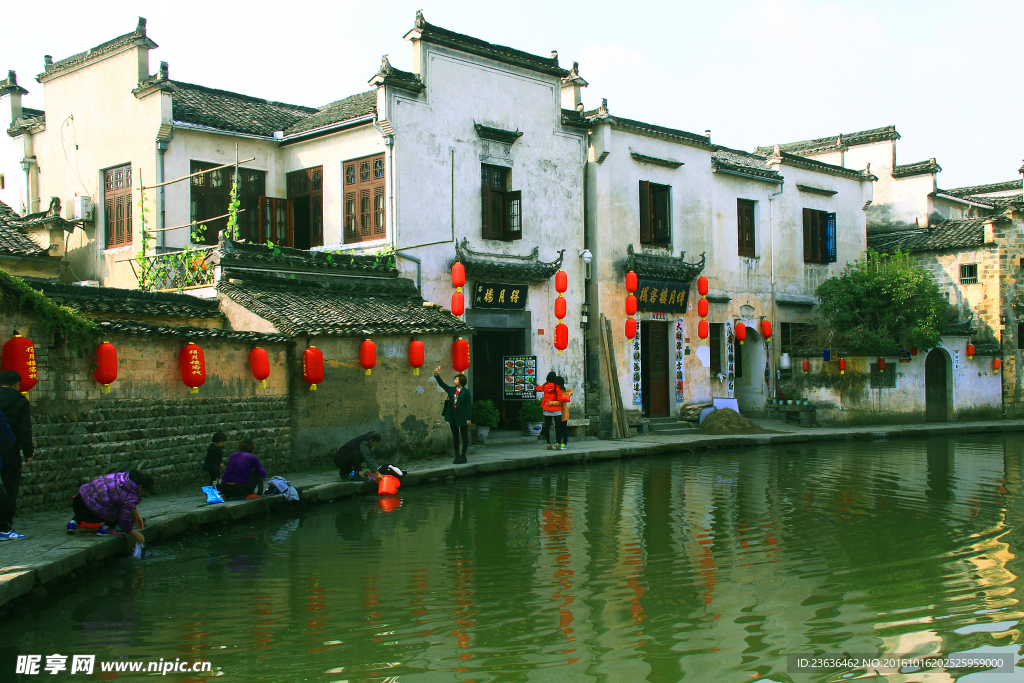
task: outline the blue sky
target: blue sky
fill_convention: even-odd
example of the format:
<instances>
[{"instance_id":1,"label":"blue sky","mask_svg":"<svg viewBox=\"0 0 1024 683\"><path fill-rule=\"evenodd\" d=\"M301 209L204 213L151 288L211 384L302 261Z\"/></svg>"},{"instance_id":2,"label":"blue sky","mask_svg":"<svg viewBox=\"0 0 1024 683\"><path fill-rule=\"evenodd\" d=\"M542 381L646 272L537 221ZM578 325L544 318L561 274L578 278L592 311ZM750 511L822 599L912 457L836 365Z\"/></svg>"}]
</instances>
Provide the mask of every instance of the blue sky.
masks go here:
<instances>
[{"instance_id":1,"label":"blue sky","mask_svg":"<svg viewBox=\"0 0 1024 683\"><path fill-rule=\"evenodd\" d=\"M742 149L894 124L902 136L897 149L899 164L935 157L943 168L938 184L946 188L1015 179L1024 157L1021 32L1024 21L1024 1L926 2L917 0L676 2L607 4L590 1L505 3L396 1L386 3L153 2L71 2L49 1L42 17L37 3L14 3L4 10L7 25L37 29L8 31L0 48L0 69L15 69L30 92L24 104L43 108L42 86L32 80L42 69L44 53L60 59L134 29L138 14L148 17L148 33L161 47L151 53L151 69L168 60L172 78L275 100L317 106L366 89L383 53L399 68L410 69L411 51L403 37L420 8L430 23L543 56L557 48L563 67L579 60L582 75L591 83L583 98L588 109L607 97L611 113L699 133L710 128L714 142Z\"/></svg>"}]
</instances>

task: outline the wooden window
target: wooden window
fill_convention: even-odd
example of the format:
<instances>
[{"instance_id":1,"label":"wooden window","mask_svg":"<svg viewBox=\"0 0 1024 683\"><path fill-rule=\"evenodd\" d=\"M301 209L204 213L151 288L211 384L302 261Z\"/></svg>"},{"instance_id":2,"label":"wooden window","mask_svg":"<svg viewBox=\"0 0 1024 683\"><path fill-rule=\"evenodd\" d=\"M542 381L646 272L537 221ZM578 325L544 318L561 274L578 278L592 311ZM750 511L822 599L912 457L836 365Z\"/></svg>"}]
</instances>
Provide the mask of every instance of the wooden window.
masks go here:
<instances>
[{"instance_id":1,"label":"wooden window","mask_svg":"<svg viewBox=\"0 0 1024 683\"><path fill-rule=\"evenodd\" d=\"M304 250L323 245L323 169L321 165L287 174L286 179L292 234L291 240L286 246Z\"/></svg>"},{"instance_id":2,"label":"wooden window","mask_svg":"<svg viewBox=\"0 0 1024 683\"><path fill-rule=\"evenodd\" d=\"M723 340L724 334L724 323L709 323L709 330L710 370L710 374L713 379L714 377L722 372Z\"/></svg>"},{"instance_id":3,"label":"wooden window","mask_svg":"<svg viewBox=\"0 0 1024 683\"><path fill-rule=\"evenodd\" d=\"M671 244L671 199L670 186L657 184L646 181L640 181L639 188L640 223L640 244L663 246Z\"/></svg>"},{"instance_id":4,"label":"wooden window","mask_svg":"<svg viewBox=\"0 0 1024 683\"><path fill-rule=\"evenodd\" d=\"M803 242L804 262L809 263L827 263L836 262L837 258L836 239L836 214L832 213L804 208L803 213Z\"/></svg>"},{"instance_id":5,"label":"wooden window","mask_svg":"<svg viewBox=\"0 0 1024 683\"><path fill-rule=\"evenodd\" d=\"M751 200L741 199L737 199L737 206L738 228L738 253L740 256L755 257L755 218L754 214L755 202Z\"/></svg>"},{"instance_id":6,"label":"wooden window","mask_svg":"<svg viewBox=\"0 0 1024 683\"><path fill-rule=\"evenodd\" d=\"M977 264L961 264L959 267L959 280L960 284L978 284L978 269Z\"/></svg>"},{"instance_id":7,"label":"wooden window","mask_svg":"<svg viewBox=\"0 0 1024 683\"><path fill-rule=\"evenodd\" d=\"M496 166L482 165L481 174L481 235L483 239L509 241L522 239L522 198L521 191L509 191L509 169Z\"/></svg>"},{"instance_id":8,"label":"wooden window","mask_svg":"<svg viewBox=\"0 0 1024 683\"><path fill-rule=\"evenodd\" d=\"M386 216L385 163L384 154L348 161L343 164L344 211L344 243L353 243L383 239L386 234Z\"/></svg>"},{"instance_id":9,"label":"wooden window","mask_svg":"<svg viewBox=\"0 0 1024 683\"><path fill-rule=\"evenodd\" d=\"M263 196L259 198L259 209L260 221L259 242L273 241L276 245L290 246L292 242L291 212L289 208L289 200L282 198L275 198Z\"/></svg>"},{"instance_id":10,"label":"wooden window","mask_svg":"<svg viewBox=\"0 0 1024 683\"><path fill-rule=\"evenodd\" d=\"M192 178L190 183L191 199L191 221L196 222L227 215L229 210L231 190L234 182L234 167L226 167L207 172ZM265 172L239 168L239 208L237 240L258 241L259 231L259 198L265 194ZM197 244L213 245L217 243L219 233L227 229L228 218L224 217L198 225L194 232L198 235ZM197 173L220 165L210 162L191 161L191 173Z\"/></svg>"},{"instance_id":11,"label":"wooden window","mask_svg":"<svg viewBox=\"0 0 1024 683\"><path fill-rule=\"evenodd\" d=\"M114 168L104 171L105 240L105 248L111 248L132 245L132 173L130 164Z\"/></svg>"}]
</instances>

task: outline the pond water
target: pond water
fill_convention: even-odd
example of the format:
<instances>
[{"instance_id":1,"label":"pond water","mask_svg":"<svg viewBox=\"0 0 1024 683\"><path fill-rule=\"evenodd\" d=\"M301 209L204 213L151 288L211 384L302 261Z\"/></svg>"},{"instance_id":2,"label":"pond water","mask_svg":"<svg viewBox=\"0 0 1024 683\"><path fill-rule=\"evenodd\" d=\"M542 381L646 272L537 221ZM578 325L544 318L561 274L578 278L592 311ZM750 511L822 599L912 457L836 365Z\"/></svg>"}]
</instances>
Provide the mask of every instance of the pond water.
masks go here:
<instances>
[{"instance_id":1,"label":"pond water","mask_svg":"<svg viewBox=\"0 0 1024 683\"><path fill-rule=\"evenodd\" d=\"M750 681L841 680L851 672L809 673L789 671L787 656L795 653L910 654L967 652L1000 653L1014 661L1021 640L1020 547L1024 450L1015 436L809 445L737 450L518 472L404 489L398 498L361 497L191 533L152 547L142 560L122 559L79 581L74 592L42 599L3 618L6 644L26 653L96 654L98 661L206 659L221 680L309 681ZM1017 673L918 673L881 680L1021 680ZM25 680L95 680L100 677L42 674ZM203 680L170 673L166 680Z\"/></svg>"}]
</instances>

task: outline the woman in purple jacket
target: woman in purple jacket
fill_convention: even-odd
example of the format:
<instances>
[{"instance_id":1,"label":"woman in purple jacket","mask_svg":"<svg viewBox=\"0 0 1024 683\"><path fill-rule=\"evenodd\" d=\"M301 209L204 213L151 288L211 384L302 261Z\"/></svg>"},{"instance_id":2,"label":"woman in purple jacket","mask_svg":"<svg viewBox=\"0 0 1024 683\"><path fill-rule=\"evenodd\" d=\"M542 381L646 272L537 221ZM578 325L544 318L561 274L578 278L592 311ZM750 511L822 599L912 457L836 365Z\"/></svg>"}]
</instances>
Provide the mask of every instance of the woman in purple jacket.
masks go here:
<instances>
[{"instance_id":1,"label":"woman in purple jacket","mask_svg":"<svg viewBox=\"0 0 1024 683\"><path fill-rule=\"evenodd\" d=\"M116 473L106 475L81 486L72 500L73 520L68 527L69 533L73 533L80 523L103 524L107 527L98 533L118 533L112 528L117 526L125 533L131 536L139 544L145 544L144 536L134 527L142 527L141 518L136 510L142 496L152 494L154 486L152 476L136 470L125 473Z\"/></svg>"},{"instance_id":2,"label":"woman in purple jacket","mask_svg":"<svg viewBox=\"0 0 1024 683\"><path fill-rule=\"evenodd\" d=\"M267 478L267 473L255 453L255 442L250 438L244 438L239 442L238 450L230 455L227 463L221 475L221 482L217 488L225 498L239 498L251 495L258 490L260 496L263 492L263 479Z\"/></svg>"}]
</instances>

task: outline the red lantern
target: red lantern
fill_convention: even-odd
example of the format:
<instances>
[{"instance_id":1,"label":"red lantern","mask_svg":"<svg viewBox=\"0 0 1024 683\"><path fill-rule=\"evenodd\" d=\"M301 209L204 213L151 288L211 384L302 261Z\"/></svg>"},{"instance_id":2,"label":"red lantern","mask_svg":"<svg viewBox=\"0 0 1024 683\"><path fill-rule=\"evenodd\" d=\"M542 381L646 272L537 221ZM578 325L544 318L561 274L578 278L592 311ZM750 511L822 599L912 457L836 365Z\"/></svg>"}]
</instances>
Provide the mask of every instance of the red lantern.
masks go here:
<instances>
[{"instance_id":1,"label":"red lantern","mask_svg":"<svg viewBox=\"0 0 1024 683\"><path fill-rule=\"evenodd\" d=\"M741 322L737 322L735 328L735 336L737 341L741 344L743 344L747 336L747 332L745 324Z\"/></svg>"},{"instance_id":2,"label":"red lantern","mask_svg":"<svg viewBox=\"0 0 1024 683\"><path fill-rule=\"evenodd\" d=\"M762 335L766 340L771 338L773 330L772 325L770 321L765 319L761 321L761 329Z\"/></svg>"},{"instance_id":3,"label":"red lantern","mask_svg":"<svg viewBox=\"0 0 1024 683\"><path fill-rule=\"evenodd\" d=\"M883 371L885 370L886 364L885 359L882 357L878 357L877 360L878 371Z\"/></svg>"},{"instance_id":4,"label":"red lantern","mask_svg":"<svg viewBox=\"0 0 1024 683\"><path fill-rule=\"evenodd\" d=\"M456 372L463 372L469 368L470 362L470 352L469 343L466 339L459 337L452 346L452 364Z\"/></svg>"},{"instance_id":5,"label":"red lantern","mask_svg":"<svg viewBox=\"0 0 1024 683\"><path fill-rule=\"evenodd\" d=\"M704 318L708 317L709 311L709 303L706 298L702 298L698 300L698 313L699 317Z\"/></svg>"},{"instance_id":6,"label":"red lantern","mask_svg":"<svg viewBox=\"0 0 1024 683\"><path fill-rule=\"evenodd\" d=\"M466 280L465 269L461 262L455 262L452 267L452 285L461 291L461 288L465 286Z\"/></svg>"},{"instance_id":7,"label":"red lantern","mask_svg":"<svg viewBox=\"0 0 1024 683\"><path fill-rule=\"evenodd\" d=\"M409 363L414 369L413 376L419 376L419 368L424 364L425 348L423 341L415 340L410 341L408 353L409 355Z\"/></svg>"},{"instance_id":8,"label":"red lantern","mask_svg":"<svg viewBox=\"0 0 1024 683\"><path fill-rule=\"evenodd\" d=\"M701 276L698 280L697 284L698 288L698 292L700 296L707 296L709 289L708 284L708 280L705 276Z\"/></svg>"},{"instance_id":9,"label":"red lantern","mask_svg":"<svg viewBox=\"0 0 1024 683\"><path fill-rule=\"evenodd\" d=\"M20 389L21 393L26 393L36 385L38 380L35 350L32 341L20 335L15 331L13 337L4 344L2 351L2 364L4 370L15 370L21 375Z\"/></svg>"},{"instance_id":10,"label":"red lantern","mask_svg":"<svg viewBox=\"0 0 1024 683\"><path fill-rule=\"evenodd\" d=\"M632 339L636 337L637 331L637 321L633 318L627 318L625 326L625 335L627 339Z\"/></svg>"},{"instance_id":11,"label":"red lantern","mask_svg":"<svg viewBox=\"0 0 1024 683\"><path fill-rule=\"evenodd\" d=\"M266 388L266 380L270 374L270 367L268 355L265 349L257 347L251 350L249 358L251 368L254 378L259 381L261 388Z\"/></svg>"},{"instance_id":12,"label":"red lantern","mask_svg":"<svg viewBox=\"0 0 1024 683\"><path fill-rule=\"evenodd\" d=\"M558 323L555 328L554 345L560 354L567 348L568 342L568 327L563 323Z\"/></svg>"},{"instance_id":13,"label":"red lantern","mask_svg":"<svg viewBox=\"0 0 1024 683\"><path fill-rule=\"evenodd\" d=\"M975 353L975 346L971 343L969 344L968 344L966 349L967 355L969 359L972 358Z\"/></svg>"},{"instance_id":14,"label":"red lantern","mask_svg":"<svg viewBox=\"0 0 1024 683\"><path fill-rule=\"evenodd\" d=\"M361 344L359 353L361 366L365 371L365 375L370 375L372 369L376 363L376 347L374 342L369 339L365 339Z\"/></svg>"},{"instance_id":15,"label":"red lantern","mask_svg":"<svg viewBox=\"0 0 1024 683\"><path fill-rule=\"evenodd\" d=\"M847 366L847 364L846 360L841 358L838 362L838 366L840 370L840 374L844 374Z\"/></svg>"},{"instance_id":16,"label":"red lantern","mask_svg":"<svg viewBox=\"0 0 1024 683\"><path fill-rule=\"evenodd\" d=\"M626 288L628 293L632 294L637 290L638 286L638 279L636 273L631 271L626 274Z\"/></svg>"},{"instance_id":17,"label":"red lantern","mask_svg":"<svg viewBox=\"0 0 1024 683\"><path fill-rule=\"evenodd\" d=\"M310 386L310 391L315 391L318 384L322 383L324 378L324 361L322 352L313 346L309 346L303 353L303 375L304 379Z\"/></svg>"},{"instance_id":18,"label":"red lantern","mask_svg":"<svg viewBox=\"0 0 1024 683\"><path fill-rule=\"evenodd\" d=\"M565 297L558 297L555 301L554 310L556 319L562 320L566 317L567 309L567 305Z\"/></svg>"},{"instance_id":19,"label":"red lantern","mask_svg":"<svg viewBox=\"0 0 1024 683\"><path fill-rule=\"evenodd\" d=\"M103 342L96 348L96 369L94 373L94 379L102 385L101 393L106 394L110 392L109 385L117 380L118 362L116 348L108 342Z\"/></svg>"},{"instance_id":20,"label":"red lantern","mask_svg":"<svg viewBox=\"0 0 1024 683\"><path fill-rule=\"evenodd\" d=\"M810 371L810 363L809 359L805 359L802 364L803 371L806 373Z\"/></svg>"},{"instance_id":21,"label":"red lantern","mask_svg":"<svg viewBox=\"0 0 1024 683\"><path fill-rule=\"evenodd\" d=\"M914 346L912 346L910 351L912 357L918 355L918 347Z\"/></svg>"},{"instance_id":22,"label":"red lantern","mask_svg":"<svg viewBox=\"0 0 1024 683\"><path fill-rule=\"evenodd\" d=\"M198 393L198 387L205 383L206 376L205 361L203 352L200 347L190 342L182 350L179 355L180 365L182 375L183 383L191 389L190 393L194 394Z\"/></svg>"},{"instance_id":23,"label":"red lantern","mask_svg":"<svg viewBox=\"0 0 1024 683\"><path fill-rule=\"evenodd\" d=\"M625 304L625 308L627 316L632 316L636 314L637 310L637 299L633 294L629 294L626 298Z\"/></svg>"},{"instance_id":24,"label":"red lantern","mask_svg":"<svg viewBox=\"0 0 1024 683\"><path fill-rule=\"evenodd\" d=\"M998 373L1000 371L1002 363L1000 357L999 359L998 357L993 359L993 370Z\"/></svg>"},{"instance_id":25,"label":"red lantern","mask_svg":"<svg viewBox=\"0 0 1024 683\"><path fill-rule=\"evenodd\" d=\"M555 276L555 285L556 291L560 293L564 293L567 289L568 284L567 279L567 275L564 270L559 270Z\"/></svg>"},{"instance_id":26,"label":"red lantern","mask_svg":"<svg viewBox=\"0 0 1024 683\"><path fill-rule=\"evenodd\" d=\"M709 324L707 320L700 320L698 324L698 334L699 338L703 340L708 338L709 334Z\"/></svg>"},{"instance_id":27,"label":"red lantern","mask_svg":"<svg viewBox=\"0 0 1024 683\"><path fill-rule=\"evenodd\" d=\"M452 294L451 305L451 311L453 315L457 317L462 316L465 310L465 304L464 295L460 290Z\"/></svg>"}]
</instances>

